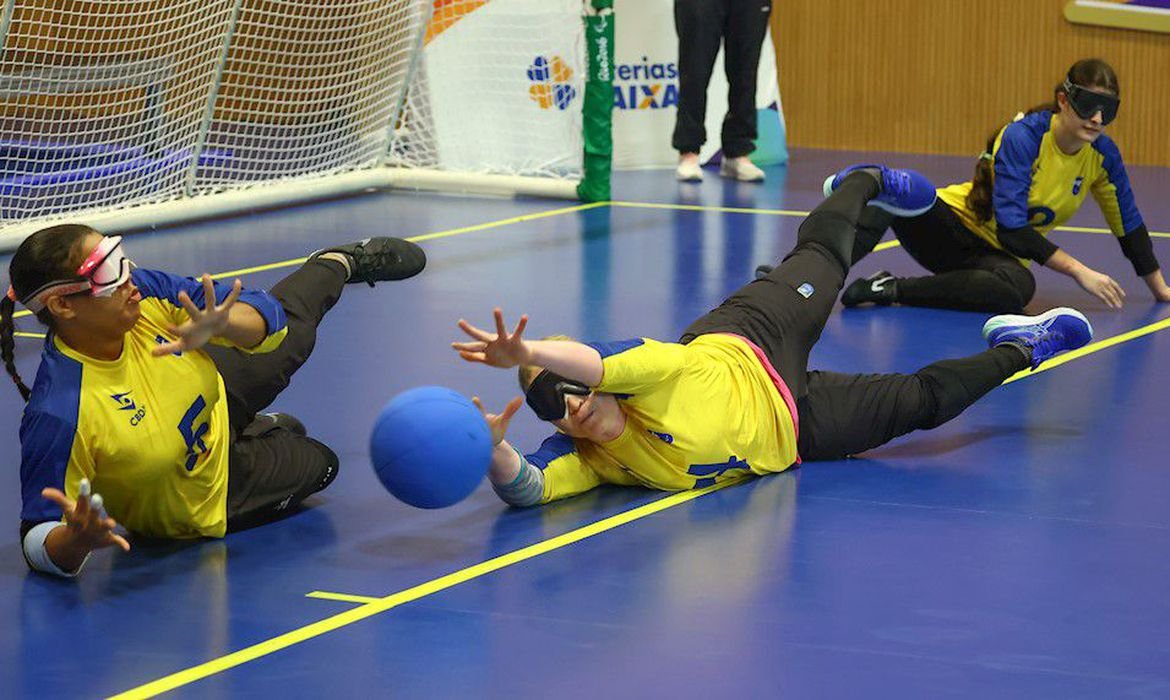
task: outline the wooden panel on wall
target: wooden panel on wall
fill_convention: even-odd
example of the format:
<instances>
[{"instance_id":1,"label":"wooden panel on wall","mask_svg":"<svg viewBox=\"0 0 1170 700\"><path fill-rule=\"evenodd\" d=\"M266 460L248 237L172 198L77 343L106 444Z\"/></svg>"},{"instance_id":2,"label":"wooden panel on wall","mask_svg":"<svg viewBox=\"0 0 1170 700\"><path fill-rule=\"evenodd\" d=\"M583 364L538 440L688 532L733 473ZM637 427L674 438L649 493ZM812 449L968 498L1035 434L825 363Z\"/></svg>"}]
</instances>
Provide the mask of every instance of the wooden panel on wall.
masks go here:
<instances>
[{"instance_id":1,"label":"wooden panel on wall","mask_svg":"<svg viewBox=\"0 0 1170 700\"><path fill-rule=\"evenodd\" d=\"M1049 100L1068 67L1079 58L1098 56L1112 63L1121 80L1122 108L1117 121L1108 128L1128 163L1170 166L1170 130L1165 126L1170 94L1170 35L1068 24L1061 12L1067 0L945 0L937 3L912 0L778 0L773 16L780 84L790 146L803 147L973 155L980 153L988 133L1023 109Z\"/></svg>"}]
</instances>

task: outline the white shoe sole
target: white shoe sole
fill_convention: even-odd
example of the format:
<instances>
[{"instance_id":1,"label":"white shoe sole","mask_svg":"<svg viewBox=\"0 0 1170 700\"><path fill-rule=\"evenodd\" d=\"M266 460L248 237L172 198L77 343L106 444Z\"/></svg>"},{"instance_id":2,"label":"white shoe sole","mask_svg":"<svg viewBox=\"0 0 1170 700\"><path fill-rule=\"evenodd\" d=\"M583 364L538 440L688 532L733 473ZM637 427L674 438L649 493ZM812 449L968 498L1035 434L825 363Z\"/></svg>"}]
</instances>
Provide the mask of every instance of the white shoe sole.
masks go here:
<instances>
[{"instance_id":1,"label":"white shoe sole","mask_svg":"<svg viewBox=\"0 0 1170 700\"><path fill-rule=\"evenodd\" d=\"M1094 338L1094 332L1090 322L1083 314L1076 310L1068 307L1057 307L1042 314L1035 316L1005 314L994 316L986 321L982 330L982 336L986 341L991 332L1006 325L1016 326L1021 325L1034 325L1043 323L1059 315L1070 315L1084 322L1089 330L1090 339Z\"/></svg>"}]
</instances>

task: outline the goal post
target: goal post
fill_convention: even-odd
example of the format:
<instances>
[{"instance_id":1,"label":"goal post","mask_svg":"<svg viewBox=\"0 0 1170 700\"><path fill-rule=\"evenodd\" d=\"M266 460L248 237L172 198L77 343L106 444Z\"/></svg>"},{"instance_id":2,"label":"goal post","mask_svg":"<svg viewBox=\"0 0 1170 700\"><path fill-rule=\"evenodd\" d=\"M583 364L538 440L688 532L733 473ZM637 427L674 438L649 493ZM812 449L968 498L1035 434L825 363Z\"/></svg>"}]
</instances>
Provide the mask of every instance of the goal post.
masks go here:
<instances>
[{"instance_id":1,"label":"goal post","mask_svg":"<svg viewBox=\"0 0 1170 700\"><path fill-rule=\"evenodd\" d=\"M605 135L583 136L586 107L606 112L590 122L605 122L613 99L588 101L586 23L600 16L591 6L613 4L607 0L221 0L6 0L0 24L0 248L12 248L34 230L63 219L82 222L113 233L387 187L577 198L608 198L608 162L584 155Z\"/></svg>"}]
</instances>

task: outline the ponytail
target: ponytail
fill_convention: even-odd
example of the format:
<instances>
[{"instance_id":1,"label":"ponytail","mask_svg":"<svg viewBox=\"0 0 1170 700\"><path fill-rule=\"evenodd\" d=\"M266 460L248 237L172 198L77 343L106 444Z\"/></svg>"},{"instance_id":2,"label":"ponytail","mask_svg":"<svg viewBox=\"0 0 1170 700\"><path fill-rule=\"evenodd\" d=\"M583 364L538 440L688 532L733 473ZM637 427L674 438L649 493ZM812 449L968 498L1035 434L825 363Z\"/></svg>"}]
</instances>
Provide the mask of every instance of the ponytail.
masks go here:
<instances>
[{"instance_id":1,"label":"ponytail","mask_svg":"<svg viewBox=\"0 0 1170 700\"><path fill-rule=\"evenodd\" d=\"M14 361L14 327L13 316L15 309L15 303L9 295L3 295L0 299L0 356L7 372L15 384L23 399L27 402L31 394L31 390L27 387L18 373Z\"/></svg>"}]
</instances>

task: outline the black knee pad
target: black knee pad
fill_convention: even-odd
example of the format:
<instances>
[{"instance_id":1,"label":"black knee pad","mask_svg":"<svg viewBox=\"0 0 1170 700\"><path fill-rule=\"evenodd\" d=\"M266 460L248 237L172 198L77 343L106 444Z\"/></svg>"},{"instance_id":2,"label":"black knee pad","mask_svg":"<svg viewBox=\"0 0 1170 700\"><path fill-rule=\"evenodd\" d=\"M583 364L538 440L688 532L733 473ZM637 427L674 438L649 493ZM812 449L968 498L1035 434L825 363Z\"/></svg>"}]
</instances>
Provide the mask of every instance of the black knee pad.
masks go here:
<instances>
[{"instance_id":1,"label":"black knee pad","mask_svg":"<svg viewBox=\"0 0 1170 700\"><path fill-rule=\"evenodd\" d=\"M813 244L827 252L847 272L851 266L856 236L855 221L835 211L815 211L802 222L798 232L798 247Z\"/></svg>"}]
</instances>

